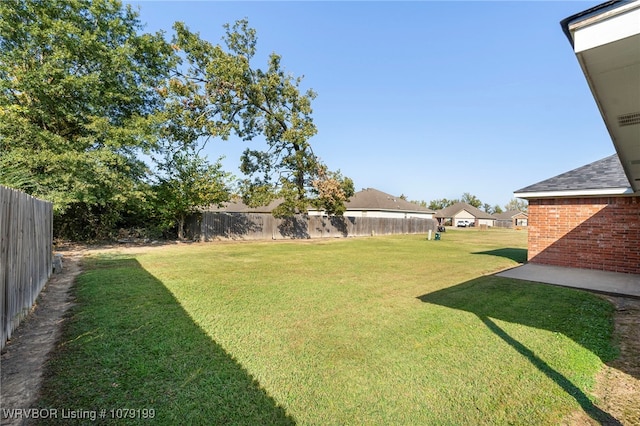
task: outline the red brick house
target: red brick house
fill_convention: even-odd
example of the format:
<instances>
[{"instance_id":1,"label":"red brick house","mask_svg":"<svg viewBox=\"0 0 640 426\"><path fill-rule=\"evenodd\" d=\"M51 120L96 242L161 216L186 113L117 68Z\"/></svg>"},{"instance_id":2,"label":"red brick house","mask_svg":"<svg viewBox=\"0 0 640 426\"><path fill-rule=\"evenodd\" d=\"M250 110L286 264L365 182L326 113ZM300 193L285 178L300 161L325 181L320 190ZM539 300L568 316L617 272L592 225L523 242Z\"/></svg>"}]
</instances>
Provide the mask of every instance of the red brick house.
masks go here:
<instances>
[{"instance_id":1,"label":"red brick house","mask_svg":"<svg viewBox=\"0 0 640 426\"><path fill-rule=\"evenodd\" d=\"M617 155L606 158L516 191L515 196L529 200L528 217L528 262L560 266L594 269L618 272L640 273L640 198L634 194Z\"/></svg>"},{"instance_id":2,"label":"red brick house","mask_svg":"<svg viewBox=\"0 0 640 426\"><path fill-rule=\"evenodd\" d=\"M514 196L529 200L529 212L528 260L534 263L640 274L640 48L640 0L628 1L610 1L576 14L562 21L561 25L573 48L610 135L617 154L516 191Z\"/></svg>"}]
</instances>

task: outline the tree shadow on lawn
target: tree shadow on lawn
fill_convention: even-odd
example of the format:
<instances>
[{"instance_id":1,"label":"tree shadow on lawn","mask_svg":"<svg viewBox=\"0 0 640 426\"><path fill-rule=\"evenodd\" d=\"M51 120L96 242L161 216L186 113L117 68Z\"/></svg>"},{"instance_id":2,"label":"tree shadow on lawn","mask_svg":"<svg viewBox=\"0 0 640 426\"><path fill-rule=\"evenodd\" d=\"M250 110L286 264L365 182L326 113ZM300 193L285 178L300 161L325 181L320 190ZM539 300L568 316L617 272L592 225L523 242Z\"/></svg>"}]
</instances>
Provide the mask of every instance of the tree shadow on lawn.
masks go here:
<instances>
[{"instance_id":1,"label":"tree shadow on lawn","mask_svg":"<svg viewBox=\"0 0 640 426\"><path fill-rule=\"evenodd\" d=\"M66 320L61 341L48 362L39 407L65 409L107 410L107 420L96 421L109 423L110 409L155 409L153 418L127 419L126 423L181 424L245 424L294 425L295 421L230 354L198 326L162 282L146 271L135 259L116 256L109 259L88 260L89 266L75 284L73 292L79 301ZM73 424L73 419L58 419L63 424ZM42 424L52 424L53 419L48 419Z\"/></svg>"},{"instance_id":2,"label":"tree shadow on lawn","mask_svg":"<svg viewBox=\"0 0 640 426\"><path fill-rule=\"evenodd\" d=\"M589 416L602 424L620 426L620 422L608 413L595 406L584 392L563 375L537 356L533 351L511 336L491 319L496 319L563 334L595 354L604 362L609 362L617 356L617 352L610 344L612 329L611 319L606 314L612 312L612 307L605 301L585 292L492 276L487 276L474 279L458 285L417 297L423 302L434 304L474 313L490 330L575 399Z\"/></svg>"}]
</instances>

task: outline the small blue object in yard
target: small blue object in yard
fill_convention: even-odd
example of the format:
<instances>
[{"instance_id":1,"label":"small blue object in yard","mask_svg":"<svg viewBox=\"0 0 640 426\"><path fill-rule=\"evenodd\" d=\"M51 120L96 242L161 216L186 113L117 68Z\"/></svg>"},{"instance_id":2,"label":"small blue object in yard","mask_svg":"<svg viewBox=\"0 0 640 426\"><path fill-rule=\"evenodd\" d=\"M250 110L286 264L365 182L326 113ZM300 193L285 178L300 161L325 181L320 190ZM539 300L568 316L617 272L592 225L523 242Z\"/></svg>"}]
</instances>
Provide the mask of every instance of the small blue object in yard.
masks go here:
<instances>
[{"instance_id":1,"label":"small blue object in yard","mask_svg":"<svg viewBox=\"0 0 640 426\"><path fill-rule=\"evenodd\" d=\"M438 232L436 232L435 235L435 240L440 240L441 238L441 234Z\"/></svg>"}]
</instances>

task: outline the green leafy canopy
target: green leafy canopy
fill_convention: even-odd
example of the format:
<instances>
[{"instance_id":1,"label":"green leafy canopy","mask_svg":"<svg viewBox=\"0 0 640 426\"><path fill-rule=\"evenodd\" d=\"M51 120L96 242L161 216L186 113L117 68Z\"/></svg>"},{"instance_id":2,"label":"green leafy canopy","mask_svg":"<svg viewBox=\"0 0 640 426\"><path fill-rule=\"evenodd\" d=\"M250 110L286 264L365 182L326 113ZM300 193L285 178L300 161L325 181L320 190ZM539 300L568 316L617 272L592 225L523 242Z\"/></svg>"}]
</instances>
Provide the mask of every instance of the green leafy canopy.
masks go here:
<instances>
[{"instance_id":1,"label":"green leafy canopy","mask_svg":"<svg viewBox=\"0 0 640 426\"><path fill-rule=\"evenodd\" d=\"M53 201L56 214L62 214L73 205L85 205L87 210L97 206L109 206L115 211L139 196L137 184L147 171L137 155L141 150L147 150L154 139L150 136L149 117L163 102L156 90L174 64L174 53L161 34L142 34L142 25L129 5L124 9L120 2L111 0L71 0L63 1L13 0L0 2L0 142L0 168L13 170L12 175L26 178L11 181L3 180L36 196Z\"/></svg>"},{"instance_id":2,"label":"green leafy canopy","mask_svg":"<svg viewBox=\"0 0 640 426\"><path fill-rule=\"evenodd\" d=\"M172 106L186 105L190 111L184 112L185 122L194 123L200 135L227 137L232 132L247 141L261 134L267 145L265 149L246 149L241 158L241 170L246 176L240 183L241 193L250 206L264 205L280 196L283 201L274 214L283 216L305 211L312 204L337 214L344 211L344 203L353 192L353 182L336 172L330 172L313 151L309 140L318 132L313 120L311 102L317 96L311 89L303 93L300 88L302 78L288 75L281 65L281 57L274 53L269 56L267 69L253 68L252 63L256 50L257 39L255 30L250 28L247 20L241 20L232 25L225 25L226 33L224 40L227 49L207 43L181 23L176 23L174 44L184 52L185 60L188 64L185 71L177 74L172 93ZM319 191L318 183L325 179L339 180L338 185L326 185ZM337 190L329 191L333 186Z\"/></svg>"},{"instance_id":3,"label":"green leafy canopy","mask_svg":"<svg viewBox=\"0 0 640 426\"><path fill-rule=\"evenodd\" d=\"M278 54L270 55L265 71L252 65L257 45L256 31L244 20L225 26L224 45L214 45L188 30L187 25L175 23L172 43L165 40L165 33L145 33L137 13L117 0L9 0L0 4L0 182L53 202L59 231L73 227L73 235L109 236L117 227L137 222L184 218L185 214L208 203L220 203L229 198L229 175L221 170L220 161L211 164L199 154L209 139L227 139L233 134L246 141L262 136L267 146L263 149L246 149L241 159L241 171L247 175L239 182L240 192L252 206L280 197L284 200L277 213L283 215L305 211L311 205L339 215L353 190L353 181L330 169L314 154L309 140L318 132L313 121L311 103L316 95L312 90L301 91L302 78L286 74ZM165 203L150 203L161 194ZM141 158L152 159L149 166Z\"/></svg>"}]
</instances>

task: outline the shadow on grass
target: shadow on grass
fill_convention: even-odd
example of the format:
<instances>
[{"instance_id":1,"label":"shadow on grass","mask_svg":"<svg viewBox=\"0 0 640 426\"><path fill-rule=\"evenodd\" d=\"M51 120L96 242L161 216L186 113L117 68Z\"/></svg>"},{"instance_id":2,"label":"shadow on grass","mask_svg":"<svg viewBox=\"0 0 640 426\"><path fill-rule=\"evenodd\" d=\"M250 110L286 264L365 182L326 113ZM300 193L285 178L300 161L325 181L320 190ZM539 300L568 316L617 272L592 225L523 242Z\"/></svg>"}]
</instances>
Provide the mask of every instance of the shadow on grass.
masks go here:
<instances>
[{"instance_id":1,"label":"shadow on grass","mask_svg":"<svg viewBox=\"0 0 640 426\"><path fill-rule=\"evenodd\" d=\"M87 260L87 266L73 288L77 303L66 321L61 342L46 367L46 375L38 407L60 410L57 421L66 424L81 424L88 419L60 419L65 409L106 410L106 419L96 423L113 423L111 409L126 408L138 410L147 417L136 416L125 423L164 424L197 424L292 425L296 423L239 363L197 325L162 283L142 268L135 259L113 257ZM42 424L54 424L56 419L48 419Z\"/></svg>"},{"instance_id":2,"label":"shadow on grass","mask_svg":"<svg viewBox=\"0 0 640 426\"><path fill-rule=\"evenodd\" d=\"M527 249L519 248L503 248L499 249L472 253L473 254L485 255L489 255L501 257L509 259L514 261L518 263L525 263L527 260Z\"/></svg>"},{"instance_id":3,"label":"shadow on grass","mask_svg":"<svg viewBox=\"0 0 640 426\"><path fill-rule=\"evenodd\" d=\"M533 351L511 336L494 322L492 318L540 329L544 329L560 333L570 338L595 354L605 363L617 357L617 351L611 346L612 324L611 316L613 308L605 301L590 294L576 291L492 276L478 278L452 287L417 297L423 302L435 304L473 313L497 336L523 356L536 368L552 380L576 400L587 414L601 424L616 425L622 424L608 413L595 406L584 392L563 375L537 356Z\"/></svg>"}]
</instances>

